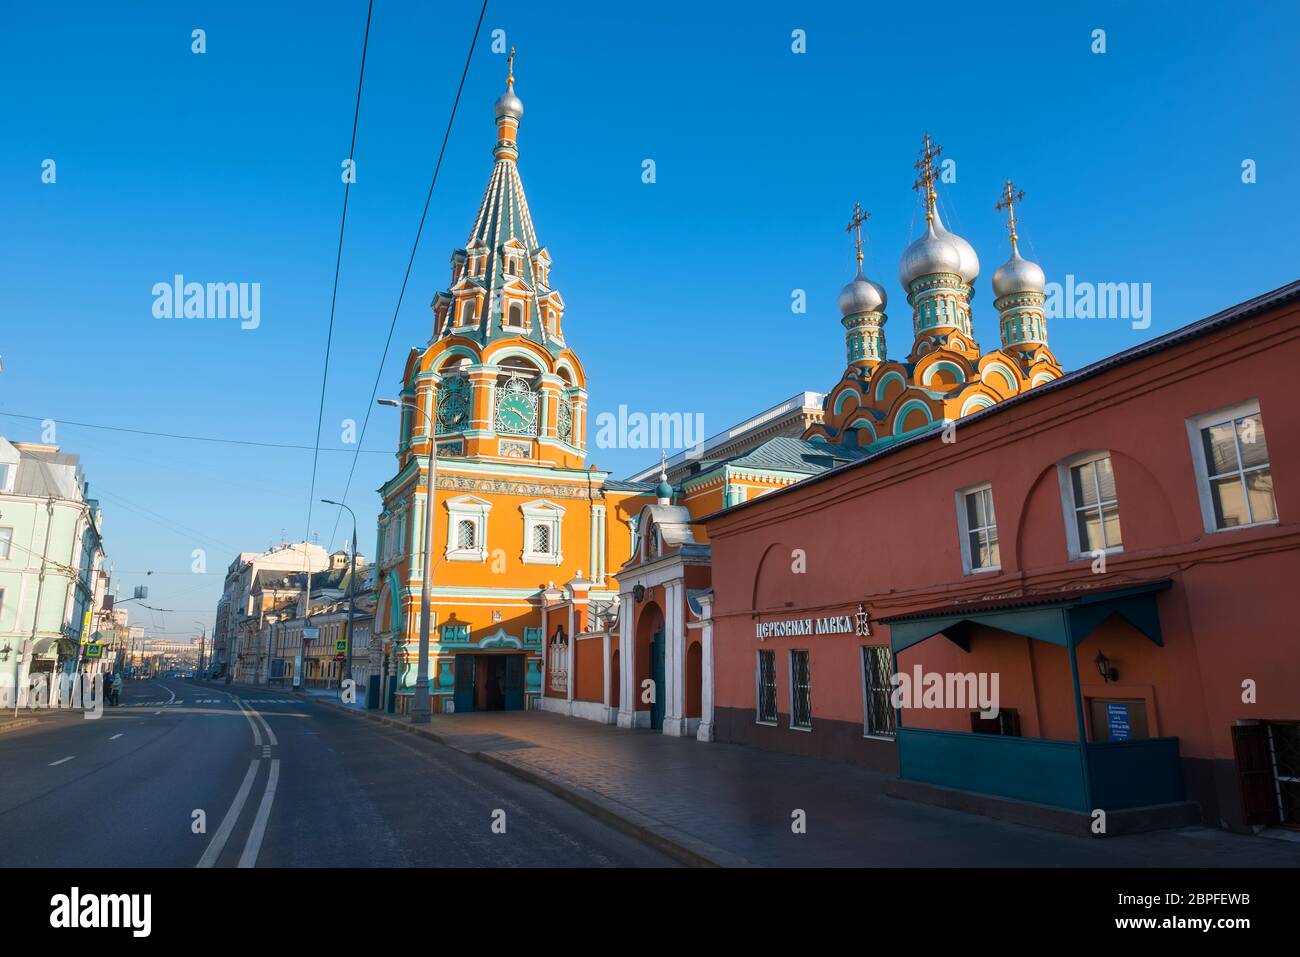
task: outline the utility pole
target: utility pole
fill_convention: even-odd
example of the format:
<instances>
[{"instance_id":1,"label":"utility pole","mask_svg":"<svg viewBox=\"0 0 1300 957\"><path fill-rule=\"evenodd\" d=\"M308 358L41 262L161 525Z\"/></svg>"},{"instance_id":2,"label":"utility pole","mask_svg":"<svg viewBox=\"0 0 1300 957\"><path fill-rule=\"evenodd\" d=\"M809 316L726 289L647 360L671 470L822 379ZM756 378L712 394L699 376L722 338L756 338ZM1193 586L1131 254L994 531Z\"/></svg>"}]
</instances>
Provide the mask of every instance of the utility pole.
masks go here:
<instances>
[{"instance_id":1,"label":"utility pole","mask_svg":"<svg viewBox=\"0 0 1300 957\"><path fill-rule=\"evenodd\" d=\"M201 641L199 661L199 667L197 676L200 680L203 679L205 670L204 665L205 661L206 639L206 624L195 621L194 623L201 625Z\"/></svg>"},{"instance_id":2,"label":"utility pole","mask_svg":"<svg viewBox=\"0 0 1300 957\"><path fill-rule=\"evenodd\" d=\"M416 682L409 720L414 724L430 722L430 709L428 659L430 646L430 621L431 581L433 566L434 531L437 448L437 431L434 416L425 415L428 432L429 449L424 522L425 528L421 593L421 619ZM379 404L391 406L400 405L395 400L380 399ZM407 403L422 413L418 403Z\"/></svg>"}]
</instances>

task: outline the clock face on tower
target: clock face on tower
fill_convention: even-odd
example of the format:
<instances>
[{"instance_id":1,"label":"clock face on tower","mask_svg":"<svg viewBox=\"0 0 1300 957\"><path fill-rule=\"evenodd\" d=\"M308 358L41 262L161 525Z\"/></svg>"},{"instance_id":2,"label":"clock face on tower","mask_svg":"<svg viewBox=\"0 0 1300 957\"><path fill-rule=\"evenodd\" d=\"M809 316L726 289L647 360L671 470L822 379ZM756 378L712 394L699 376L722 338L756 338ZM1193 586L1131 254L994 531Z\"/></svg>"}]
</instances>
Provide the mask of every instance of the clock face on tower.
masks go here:
<instances>
[{"instance_id":1,"label":"clock face on tower","mask_svg":"<svg viewBox=\"0 0 1300 957\"><path fill-rule=\"evenodd\" d=\"M438 391L437 406L437 424L440 433L458 431L464 428L467 422L470 403L469 389L464 379L452 379L445 382Z\"/></svg>"},{"instance_id":2,"label":"clock face on tower","mask_svg":"<svg viewBox=\"0 0 1300 957\"><path fill-rule=\"evenodd\" d=\"M503 387L498 388L495 419L497 431L512 434L536 434L538 413L537 406L537 394L531 390L525 381L517 377L512 377Z\"/></svg>"}]
</instances>

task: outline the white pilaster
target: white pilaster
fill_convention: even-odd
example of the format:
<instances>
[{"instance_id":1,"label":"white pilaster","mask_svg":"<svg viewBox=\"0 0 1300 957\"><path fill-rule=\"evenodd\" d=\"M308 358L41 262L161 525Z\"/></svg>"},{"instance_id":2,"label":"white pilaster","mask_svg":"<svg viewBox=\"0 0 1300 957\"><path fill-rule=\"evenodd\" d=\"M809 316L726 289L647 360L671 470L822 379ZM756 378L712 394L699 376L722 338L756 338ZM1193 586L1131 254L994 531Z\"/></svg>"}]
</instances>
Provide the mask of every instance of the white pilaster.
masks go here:
<instances>
[{"instance_id":1,"label":"white pilaster","mask_svg":"<svg viewBox=\"0 0 1300 957\"><path fill-rule=\"evenodd\" d=\"M620 618L619 650L620 660L620 701L616 724L623 728L632 728L636 726L635 700L635 684L636 668L634 638L634 597L629 590L620 594L619 612Z\"/></svg>"},{"instance_id":2,"label":"white pilaster","mask_svg":"<svg viewBox=\"0 0 1300 957\"><path fill-rule=\"evenodd\" d=\"M714 737L714 670L712 606L714 601L712 593L700 596L699 602L702 613L701 619L702 665L701 716L696 736L699 741L712 741Z\"/></svg>"},{"instance_id":3,"label":"white pilaster","mask_svg":"<svg viewBox=\"0 0 1300 957\"><path fill-rule=\"evenodd\" d=\"M675 579L664 584L665 606L665 688L659 690L664 696L664 714L663 733L672 736L683 736L687 734L687 722L685 717L684 632L685 595L682 579Z\"/></svg>"}]
</instances>

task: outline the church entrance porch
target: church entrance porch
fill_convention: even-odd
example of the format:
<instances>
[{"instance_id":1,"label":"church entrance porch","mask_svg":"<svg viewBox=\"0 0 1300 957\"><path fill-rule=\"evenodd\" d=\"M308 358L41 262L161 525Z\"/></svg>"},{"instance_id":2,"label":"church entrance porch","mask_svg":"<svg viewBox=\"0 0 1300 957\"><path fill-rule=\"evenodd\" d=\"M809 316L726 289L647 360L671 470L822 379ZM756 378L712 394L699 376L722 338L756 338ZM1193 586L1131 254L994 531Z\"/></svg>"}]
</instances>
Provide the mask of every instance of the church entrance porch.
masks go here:
<instances>
[{"instance_id":1,"label":"church entrance porch","mask_svg":"<svg viewBox=\"0 0 1300 957\"><path fill-rule=\"evenodd\" d=\"M525 654L459 653L454 655L454 712L461 713L475 711L511 711L524 709L524 686Z\"/></svg>"}]
</instances>

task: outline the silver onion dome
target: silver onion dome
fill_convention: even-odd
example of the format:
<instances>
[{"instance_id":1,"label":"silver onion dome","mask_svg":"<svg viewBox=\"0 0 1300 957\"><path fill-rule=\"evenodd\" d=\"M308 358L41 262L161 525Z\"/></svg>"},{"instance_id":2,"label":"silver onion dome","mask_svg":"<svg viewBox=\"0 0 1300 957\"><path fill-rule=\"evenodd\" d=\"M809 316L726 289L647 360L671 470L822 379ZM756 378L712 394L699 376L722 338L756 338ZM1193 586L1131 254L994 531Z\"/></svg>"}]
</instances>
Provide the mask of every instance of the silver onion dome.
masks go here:
<instances>
[{"instance_id":1,"label":"silver onion dome","mask_svg":"<svg viewBox=\"0 0 1300 957\"><path fill-rule=\"evenodd\" d=\"M974 249L965 239L954 233L947 231L942 222L936 209L934 213L934 221L938 232L947 237L958 249L960 256L959 274L966 284L972 285L979 274L979 261Z\"/></svg>"},{"instance_id":2,"label":"silver onion dome","mask_svg":"<svg viewBox=\"0 0 1300 957\"><path fill-rule=\"evenodd\" d=\"M911 283L919 277L941 273L960 274L961 262L961 251L950 239L950 234L938 232L932 223L928 223L925 235L911 244L904 252L899 264L899 279L905 290L910 290Z\"/></svg>"},{"instance_id":3,"label":"silver onion dome","mask_svg":"<svg viewBox=\"0 0 1300 957\"><path fill-rule=\"evenodd\" d=\"M521 117L524 110L522 102L515 94L513 90L513 83L510 83L506 92L495 103L495 114L498 119L505 117L511 117L517 120Z\"/></svg>"},{"instance_id":4,"label":"silver onion dome","mask_svg":"<svg viewBox=\"0 0 1300 957\"><path fill-rule=\"evenodd\" d=\"M1045 274L1039 265L1020 256L1017 246L1013 245L1011 258L996 270L992 279L992 284L995 298L1015 293L1032 292L1042 293L1045 288Z\"/></svg>"},{"instance_id":5,"label":"silver onion dome","mask_svg":"<svg viewBox=\"0 0 1300 957\"><path fill-rule=\"evenodd\" d=\"M882 286L866 278L860 267L854 279L844 286L839 297L839 308L843 317L869 312L883 312L887 304L887 294Z\"/></svg>"},{"instance_id":6,"label":"silver onion dome","mask_svg":"<svg viewBox=\"0 0 1300 957\"><path fill-rule=\"evenodd\" d=\"M899 276L904 288L910 290L911 283L922 276L944 273L957 275L968 285L973 283L979 272L979 260L972 246L961 237L946 230L936 209L927 227L926 234L909 246L900 261Z\"/></svg>"}]
</instances>

